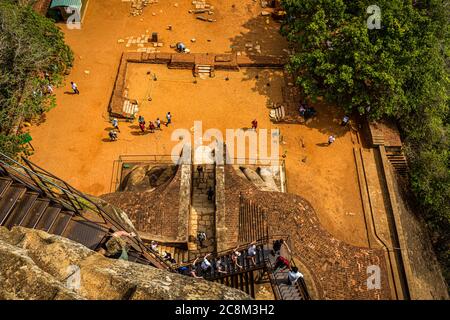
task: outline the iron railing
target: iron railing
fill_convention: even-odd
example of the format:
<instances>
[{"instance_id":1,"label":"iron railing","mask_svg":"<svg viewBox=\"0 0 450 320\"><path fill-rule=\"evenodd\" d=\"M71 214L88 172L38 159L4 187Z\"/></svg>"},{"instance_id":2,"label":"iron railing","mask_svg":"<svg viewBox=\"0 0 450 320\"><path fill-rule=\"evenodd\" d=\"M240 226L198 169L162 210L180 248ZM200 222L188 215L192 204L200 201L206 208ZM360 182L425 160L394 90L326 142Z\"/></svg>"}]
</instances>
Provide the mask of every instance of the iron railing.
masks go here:
<instances>
[{"instance_id":1,"label":"iron railing","mask_svg":"<svg viewBox=\"0 0 450 320\"><path fill-rule=\"evenodd\" d=\"M85 220L92 221L82 213L86 210L94 213L103 220L104 224L110 224L114 231L123 230L129 232L133 231L127 226L114 218L107 212L95 201L79 191L61 179L23 157L22 158L24 165L0 152L0 166L11 178L24 184L28 187L39 192L68 210L74 212ZM157 267L173 271L170 265L160 257L147 248L140 238L137 236L129 239L131 246L146 257L149 261Z\"/></svg>"},{"instance_id":2,"label":"iron railing","mask_svg":"<svg viewBox=\"0 0 450 320\"><path fill-rule=\"evenodd\" d=\"M269 275L269 280L276 298L279 300L283 298L279 285L273 275L274 267L271 262L268 256L264 256L264 262L259 269L265 269ZM258 246L266 247L268 249L272 242L275 240L283 239L290 249L291 247L291 242L289 236L281 235L270 235L257 240L253 242ZM224 256L231 255L235 251L242 251L248 249L251 243L251 242L238 246L232 249L228 249L212 254L211 257L216 259ZM308 292L306 284L303 278L300 278L295 284L296 289L299 291L301 296L306 300L311 300L310 296ZM180 264L172 265L176 269L185 266L190 266L197 259L192 259L186 262ZM290 265L294 267L296 266L294 259L290 250L288 250L290 255L286 258L290 261ZM224 275L224 277L234 275L229 273L228 275Z\"/></svg>"}]
</instances>

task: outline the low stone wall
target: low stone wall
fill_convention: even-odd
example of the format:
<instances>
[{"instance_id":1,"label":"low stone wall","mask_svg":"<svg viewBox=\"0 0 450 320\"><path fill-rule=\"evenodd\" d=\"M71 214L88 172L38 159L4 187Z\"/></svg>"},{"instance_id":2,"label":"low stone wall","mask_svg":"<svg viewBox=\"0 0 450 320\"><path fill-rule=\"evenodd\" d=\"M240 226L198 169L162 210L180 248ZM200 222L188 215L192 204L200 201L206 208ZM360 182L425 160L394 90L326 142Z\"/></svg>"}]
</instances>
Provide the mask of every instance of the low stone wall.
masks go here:
<instances>
[{"instance_id":1,"label":"low stone wall","mask_svg":"<svg viewBox=\"0 0 450 320\"><path fill-rule=\"evenodd\" d=\"M281 58L269 56L238 56L234 54L193 53L192 54L172 53L157 53L135 52L127 52L122 54L117 75L109 105L108 110L111 116L121 118L128 118L131 116L123 112L123 105L125 100L124 91L126 87L127 64L129 63L167 64L168 68L177 69L194 69L196 65L210 65L216 70L233 70L237 71L241 67L278 68L285 66L286 61Z\"/></svg>"}]
</instances>

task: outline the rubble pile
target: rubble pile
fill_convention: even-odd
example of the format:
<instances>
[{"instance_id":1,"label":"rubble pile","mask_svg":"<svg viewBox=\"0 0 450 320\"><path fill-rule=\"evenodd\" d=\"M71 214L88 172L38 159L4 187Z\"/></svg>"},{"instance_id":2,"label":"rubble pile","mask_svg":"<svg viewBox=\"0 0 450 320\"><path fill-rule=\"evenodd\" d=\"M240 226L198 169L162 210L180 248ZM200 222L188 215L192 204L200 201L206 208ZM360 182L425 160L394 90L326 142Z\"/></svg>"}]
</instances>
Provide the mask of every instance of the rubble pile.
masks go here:
<instances>
[{"instance_id":1,"label":"rubble pile","mask_svg":"<svg viewBox=\"0 0 450 320\"><path fill-rule=\"evenodd\" d=\"M196 19L207 22L215 22L216 20L217 19L209 18L205 17L205 15L213 15L214 13L214 6L211 5L206 2L206 0L195 0L191 2L195 9L189 10L189 13L196 15ZM199 14L203 14L204 15L199 15Z\"/></svg>"},{"instance_id":2,"label":"rubble pile","mask_svg":"<svg viewBox=\"0 0 450 320\"><path fill-rule=\"evenodd\" d=\"M134 49L131 47L137 47L136 51L139 52L155 53L160 52L157 48L163 47L164 44L161 42L153 42L152 40L152 36L147 29L146 33L139 36L129 36L124 38L126 39L118 39L118 43L126 43L125 47L132 49Z\"/></svg>"},{"instance_id":3,"label":"rubble pile","mask_svg":"<svg viewBox=\"0 0 450 320\"><path fill-rule=\"evenodd\" d=\"M131 0L131 15L134 16L138 16L142 15L143 11L143 9L147 6L151 4L157 4L158 2L158 0Z\"/></svg>"}]
</instances>

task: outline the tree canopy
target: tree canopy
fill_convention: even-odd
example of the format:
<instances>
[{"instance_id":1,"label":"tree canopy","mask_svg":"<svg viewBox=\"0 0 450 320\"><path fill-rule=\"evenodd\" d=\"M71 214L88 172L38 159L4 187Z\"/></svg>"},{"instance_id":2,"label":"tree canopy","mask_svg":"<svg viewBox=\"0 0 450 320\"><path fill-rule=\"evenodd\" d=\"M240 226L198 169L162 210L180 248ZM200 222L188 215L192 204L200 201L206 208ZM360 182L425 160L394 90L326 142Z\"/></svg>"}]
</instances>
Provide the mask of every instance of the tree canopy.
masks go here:
<instances>
[{"instance_id":1,"label":"tree canopy","mask_svg":"<svg viewBox=\"0 0 450 320\"><path fill-rule=\"evenodd\" d=\"M71 50L64 42L64 35L52 21L35 13L29 5L21 5L20 2L9 0L0 0L0 149L4 152L14 155L21 150L19 139L15 134L14 129L22 119L29 119L46 111L55 105L54 96L45 92L48 85L60 85L64 72L71 66L73 59Z\"/></svg>"},{"instance_id":2,"label":"tree canopy","mask_svg":"<svg viewBox=\"0 0 450 320\"><path fill-rule=\"evenodd\" d=\"M445 268L446 278L450 279L450 145L449 43L450 0L425 0L421 1L391 0L375 1L380 10L380 28L374 28L372 11L367 9L375 2L363 0L284 0L282 3L287 13L282 29L294 51L288 68L296 77L296 82L303 90L306 96L314 100L320 97L343 108L347 112L357 112L373 119L388 117L396 119L401 129L410 165L410 185L432 230L436 236L434 244Z\"/></svg>"}]
</instances>

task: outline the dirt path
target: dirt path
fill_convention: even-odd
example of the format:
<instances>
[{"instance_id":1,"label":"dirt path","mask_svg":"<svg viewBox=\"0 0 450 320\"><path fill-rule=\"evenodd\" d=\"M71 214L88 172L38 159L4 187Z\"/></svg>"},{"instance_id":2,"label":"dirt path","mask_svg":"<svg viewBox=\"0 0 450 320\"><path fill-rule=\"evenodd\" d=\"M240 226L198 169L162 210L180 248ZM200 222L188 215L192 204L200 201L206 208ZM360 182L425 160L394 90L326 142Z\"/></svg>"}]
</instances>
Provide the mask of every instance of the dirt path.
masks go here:
<instances>
[{"instance_id":1,"label":"dirt path","mask_svg":"<svg viewBox=\"0 0 450 320\"><path fill-rule=\"evenodd\" d=\"M169 44L184 41L193 52L216 52L245 51L245 43L260 44L262 54L283 54L287 44L278 33L276 23L261 16L259 4L251 0L235 1L210 1L215 7L215 23L206 23L195 19L187 11L193 7L188 1L175 6L176 0L148 6L141 17L129 17L129 3L116 0L90 1L82 30L68 30L63 26L67 41L75 53L75 66L67 81L76 81L81 92L78 97L66 93L70 86L56 90L58 107L48 113L45 123L31 129L35 150L32 160L86 193L97 195L109 192L113 161L123 154L169 154L174 141L169 138L174 128L192 128L194 120L204 120L204 128L216 128L220 129L249 127L251 119L258 118L260 128L276 127L269 122L266 104L281 99L280 75L270 70L244 70L234 73L216 72L216 78L203 80L194 85L190 71L172 71L161 65L150 68L158 74L158 81L151 83L146 77L148 66L142 65L130 71L130 95L145 98L151 85L152 101L142 105L142 112L146 118L164 117L167 111L172 111L174 125L160 133L140 135L135 124L121 123L120 141L109 143L106 135L110 127L106 110L111 94L121 53L136 47L126 48L124 43L118 43L118 39L157 31L164 46L161 51L170 52ZM352 153L351 136L337 124L342 115L337 109L318 104L319 117L309 125L279 125L285 142L288 190L304 197L312 203L325 227L336 237L356 245L366 246L367 242ZM337 136L337 142L329 148L322 146L331 132ZM299 146L299 138L303 138L306 147ZM174 26L172 31L165 30L168 24ZM189 41L196 38L195 44Z\"/></svg>"}]
</instances>

